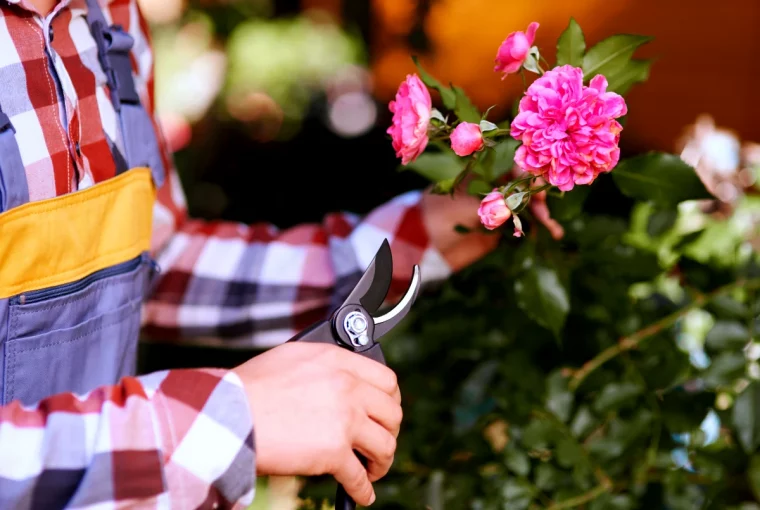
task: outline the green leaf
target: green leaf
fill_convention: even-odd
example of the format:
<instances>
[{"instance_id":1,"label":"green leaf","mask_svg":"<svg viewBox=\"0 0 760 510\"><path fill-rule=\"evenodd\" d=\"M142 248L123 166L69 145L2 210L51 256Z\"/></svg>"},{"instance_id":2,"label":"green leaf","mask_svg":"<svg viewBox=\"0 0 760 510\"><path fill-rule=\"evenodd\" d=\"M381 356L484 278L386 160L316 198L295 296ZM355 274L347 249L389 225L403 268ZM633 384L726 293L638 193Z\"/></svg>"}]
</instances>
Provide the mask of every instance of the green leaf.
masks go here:
<instances>
[{"instance_id":1,"label":"green leaf","mask_svg":"<svg viewBox=\"0 0 760 510\"><path fill-rule=\"evenodd\" d=\"M724 352L714 359L709 367L704 373L703 378L705 385L710 388L722 386L727 386L733 384L735 380L744 374L746 367L746 361L743 352Z\"/></svg>"},{"instance_id":2,"label":"green leaf","mask_svg":"<svg viewBox=\"0 0 760 510\"><path fill-rule=\"evenodd\" d=\"M463 121L478 124L481 118L481 114L478 110L472 103L462 88L451 85L455 95L455 105L454 110L459 119Z\"/></svg>"},{"instance_id":3,"label":"green leaf","mask_svg":"<svg viewBox=\"0 0 760 510\"><path fill-rule=\"evenodd\" d=\"M489 394L488 389L499 368L499 363L494 360L487 360L478 365L467 378L461 388L458 397L458 403L454 409L455 420L454 433L459 434L466 432L484 415L492 410L494 403Z\"/></svg>"},{"instance_id":4,"label":"green leaf","mask_svg":"<svg viewBox=\"0 0 760 510\"><path fill-rule=\"evenodd\" d=\"M534 264L515 281L514 288L519 308L537 323L553 332L555 337L559 337L561 331L564 326L570 307L569 297L566 289L561 282L557 274L554 270Z\"/></svg>"},{"instance_id":5,"label":"green leaf","mask_svg":"<svg viewBox=\"0 0 760 510\"><path fill-rule=\"evenodd\" d=\"M494 130L498 129L497 125L489 121L485 120L481 120L479 124L480 129L484 133Z\"/></svg>"},{"instance_id":6,"label":"green leaf","mask_svg":"<svg viewBox=\"0 0 760 510\"><path fill-rule=\"evenodd\" d=\"M522 65L524 69L537 74L541 74L539 67L539 62L540 54L538 48L534 46L530 48L529 52L524 61Z\"/></svg>"},{"instance_id":7,"label":"green leaf","mask_svg":"<svg viewBox=\"0 0 760 510\"><path fill-rule=\"evenodd\" d=\"M593 440L588 446L590 452L597 456L608 459L618 458L624 450L625 446L622 442L614 438L606 437L600 437L600 438Z\"/></svg>"},{"instance_id":8,"label":"green leaf","mask_svg":"<svg viewBox=\"0 0 760 510\"><path fill-rule=\"evenodd\" d=\"M674 226L678 216L677 210L671 209L667 209L665 210L655 211L649 218L647 225L647 233L652 237L658 237L670 230Z\"/></svg>"},{"instance_id":9,"label":"green leaf","mask_svg":"<svg viewBox=\"0 0 760 510\"><path fill-rule=\"evenodd\" d=\"M605 494L593 501L592 500L589 510L631 510L636 508L635 501L630 495L624 494L610 495L612 494Z\"/></svg>"},{"instance_id":10,"label":"green leaf","mask_svg":"<svg viewBox=\"0 0 760 510\"><path fill-rule=\"evenodd\" d=\"M555 425L546 420L537 420L530 421L528 426L523 431L521 440L524 446L531 449L535 449L546 448L549 444L554 442L559 435Z\"/></svg>"},{"instance_id":11,"label":"green leaf","mask_svg":"<svg viewBox=\"0 0 760 510\"><path fill-rule=\"evenodd\" d=\"M627 34L618 34L610 37L600 42L586 52L583 58L583 70L585 79L589 80L599 73L606 76L611 76L623 69L630 60L636 49L642 45L651 41L653 37Z\"/></svg>"},{"instance_id":12,"label":"green leaf","mask_svg":"<svg viewBox=\"0 0 760 510\"><path fill-rule=\"evenodd\" d=\"M741 319L746 317L749 312L747 306L727 295L720 295L715 297L711 300L710 307L719 317Z\"/></svg>"},{"instance_id":13,"label":"green leaf","mask_svg":"<svg viewBox=\"0 0 760 510\"><path fill-rule=\"evenodd\" d=\"M717 321L706 335L705 344L710 348L716 350L730 349L735 350L741 349L749 341L750 335L746 326L738 321Z\"/></svg>"},{"instance_id":14,"label":"green leaf","mask_svg":"<svg viewBox=\"0 0 760 510\"><path fill-rule=\"evenodd\" d=\"M451 178L437 182L433 188L432 192L435 194L450 194L454 188L456 178Z\"/></svg>"},{"instance_id":15,"label":"green leaf","mask_svg":"<svg viewBox=\"0 0 760 510\"><path fill-rule=\"evenodd\" d=\"M480 180L472 180L468 185L468 194L478 196L487 194L492 191L493 187L487 182Z\"/></svg>"},{"instance_id":16,"label":"green leaf","mask_svg":"<svg viewBox=\"0 0 760 510\"><path fill-rule=\"evenodd\" d=\"M438 109L434 108L431 111L431 117L432 119L436 119L444 123L446 122L446 120L444 116Z\"/></svg>"},{"instance_id":17,"label":"green leaf","mask_svg":"<svg viewBox=\"0 0 760 510\"><path fill-rule=\"evenodd\" d=\"M503 504L503 508L508 508L511 510L525 510L529 507L533 497L533 491L529 483L525 481L513 479L507 479L501 488L501 492Z\"/></svg>"},{"instance_id":18,"label":"green leaf","mask_svg":"<svg viewBox=\"0 0 760 510\"><path fill-rule=\"evenodd\" d=\"M496 159L495 147L487 147L478 155L476 164L473 169L474 173L483 177L483 180L490 183L493 182L494 166ZM493 189L494 185L489 187Z\"/></svg>"},{"instance_id":19,"label":"green leaf","mask_svg":"<svg viewBox=\"0 0 760 510\"><path fill-rule=\"evenodd\" d=\"M443 152L437 153L429 152L425 152L414 161L405 166L400 167L400 170L412 170L433 182L439 182L451 179L453 185L453 180L463 169L465 165L461 159L456 156L453 152Z\"/></svg>"},{"instance_id":20,"label":"green leaf","mask_svg":"<svg viewBox=\"0 0 760 510\"><path fill-rule=\"evenodd\" d=\"M556 415L561 421L566 423L570 417L574 400L574 395L568 388L568 379L563 375L561 369L551 374L547 381L547 393L546 408Z\"/></svg>"},{"instance_id":21,"label":"green leaf","mask_svg":"<svg viewBox=\"0 0 760 510\"><path fill-rule=\"evenodd\" d=\"M570 438L564 438L559 441L555 452L558 464L562 467L569 468L579 463L583 458L583 453L578 443L574 440Z\"/></svg>"},{"instance_id":22,"label":"green leaf","mask_svg":"<svg viewBox=\"0 0 760 510\"><path fill-rule=\"evenodd\" d=\"M505 452L505 463L508 469L519 476L527 476L530 471L530 461L527 455L524 451L513 448L508 448Z\"/></svg>"},{"instance_id":23,"label":"green leaf","mask_svg":"<svg viewBox=\"0 0 760 510\"><path fill-rule=\"evenodd\" d=\"M580 439L592 430L597 421L592 413L587 406L581 406L578 410L570 425L570 429L574 437Z\"/></svg>"},{"instance_id":24,"label":"green leaf","mask_svg":"<svg viewBox=\"0 0 760 510\"><path fill-rule=\"evenodd\" d=\"M510 171L515 167L514 158L516 150L520 143L516 139L509 138L499 142L493 149L495 157L493 164L492 178L497 179Z\"/></svg>"},{"instance_id":25,"label":"green leaf","mask_svg":"<svg viewBox=\"0 0 760 510\"><path fill-rule=\"evenodd\" d=\"M566 221L578 216L581 212L586 199L590 193L591 186L576 186L573 190L566 192L561 196L558 196L552 192L547 195L547 205L553 218L559 221Z\"/></svg>"},{"instance_id":26,"label":"green leaf","mask_svg":"<svg viewBox=\"0 0 760 510\"><path fill-rule=\"evenodd\" d=\"M455 92L449 88L447 88L425 70L419 62L418 57L414 56L412 58L418 70L421 79L426 86L436 89L440 93L442 101L445 107L450 110L453 110L457 103Z\"/></svg>"},{"instance_id":27,"label":"green leaf","mask_svg":"<svg viewBox=\"0 0 760 510\"><path fill-rule=\"evenodd\" d=\"M760 502L760 454L755 454L751 456L747 472L747 476L750 488L756 499Z\"/></svg>"},{"instance_id":28,"label":"green leaf","mask_svg":"<svg viewBox=\"0 0 760 510\"><path fill-rule=\"evenodd\" d=\"M620 407L621 405L631 401L644 391L641 385L630 382L624 382L620 383L611 383L605 386L600 394L594 402L593 407L596 412L601 413Z\"/></svg>"},{"instance_id":29,"label":"green leaf","mask_svg":"<svg viewBox=\"0 0 760 510\"><path fill-rule=\"evenodd\" d=\"M646 81L649 77L650 68L652 64L652 60L643 60L631 59L624 67L613 74L606 76L608 80L608 91L615 92L621 95L625 95L634 84Z\"/></svg>"},{"instance_id":30,"label":"green leaf","mask_svg":"<svg viewBox=\"0 0 760 510\"><path fill-rule=\"evenodd\" d=\"M739 396L736 401L733 408L733 421L737 437L739 442L747 454L754 454L760 444L760 383L756 382L752 382Z\"/></svg>"},{"instance_id":31,"label":"green leaf","mask_svg":"<svg viewBox=\"0 0 760 510\"><path fill-rule=\"evenodd\" d=\"M692 167L675 155L655 152L646 154L622 161L612 172L613 179L623 194L635 199L651 201L658 205L665 207L673 207L682 201L712 198Z\"/></svg>"},{"instance_id":32,"label":"green leaf","mask_svg":"<svg viewBox=\"0 0 760 510\"><path fill-rule=\"evenodd\" d=\"M506 198L506 202L507 206L511 211L515 211L522 203L527 193L525 192L518 192L513 194Z\"/></svg>"},{"instance_id":33,"label":"green leaf","mask_svg":"<svg viewBox=\"0 0 760 510\"><path fill-rule=\"evenodd\" d=\"M581 28L578 24L575 19L571 17L568 26L558 39L557 46L557 66L568 65L579 67L583 65L583 58L586 47L584 35Z\"/></svg>"},{"instance_id":34,"label":"green leaf","mask_svg":"<svg viewBox=\"0 0 760 510\"><path fill-rule=\"evenodd\" d=\"M546 463L542 463L535 469L535 483L538 488L542 490L553 490L557 485L558 480L562 478L562 473L550 464Z\"/></svg>"}]
</instances>

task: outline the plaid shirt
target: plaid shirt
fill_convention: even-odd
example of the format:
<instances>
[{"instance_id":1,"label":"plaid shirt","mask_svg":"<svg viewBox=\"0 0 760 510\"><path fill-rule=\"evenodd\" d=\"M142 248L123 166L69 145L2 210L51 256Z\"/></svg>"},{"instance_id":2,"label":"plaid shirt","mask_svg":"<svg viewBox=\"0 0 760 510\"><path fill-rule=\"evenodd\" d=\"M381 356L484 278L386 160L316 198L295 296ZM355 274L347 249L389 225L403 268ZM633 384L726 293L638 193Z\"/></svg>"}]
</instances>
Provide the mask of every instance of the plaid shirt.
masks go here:
<instances>
[{"instance_id":1,"label":"plaid shirt","mask_svg":"<svg viewBox=\"0 0 760 510\"><path fill-rule=\"evenodd\" d=\"M240 381L230 371L180 370L124 379L116 386L98 389L85 396L57 395L26 409L15 403L0 409L0 507L5 508L142 508L216 508L251 502L255 480L252 419ZM443 278L450 272L440 254L431 247L421 219L418 192L403 195L362 218L349 214L330 214L321 225L303 225L282 232L272 226L189 220L184 196L166 144L162 139L168 176L155 204L153 250L163 274L144 310L145 330L150 338L240 347L269 346L281 343L340 303L386 237L390 240L395 260L393 291L404 291L414 263L420 263L426 280ZM32 200L46 199L85 188L116 175L112 148L121 150L116 117L85 17L85 0L61 0L50 15L42 18L26 0L0 0L0 103L14 125ZM128 30L135 39L133 64L137 87L148 110L153 111L153 57L146 23L134 0L102 0L107 18Z\"/></svg>"}]
</instances>

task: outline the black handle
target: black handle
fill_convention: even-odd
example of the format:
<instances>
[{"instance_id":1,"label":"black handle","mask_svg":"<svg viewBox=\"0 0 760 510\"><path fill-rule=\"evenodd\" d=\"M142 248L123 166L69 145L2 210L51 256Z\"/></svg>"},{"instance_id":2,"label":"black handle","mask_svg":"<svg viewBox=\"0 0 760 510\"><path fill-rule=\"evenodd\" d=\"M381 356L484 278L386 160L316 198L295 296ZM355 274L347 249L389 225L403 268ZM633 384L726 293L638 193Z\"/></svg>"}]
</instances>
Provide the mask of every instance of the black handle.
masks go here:
<instances>
[{"instance_id":1,"label":"black handle","mask_svg":"<svg viewBox=\"0 0 760 510\"><path fill-rule=\"evenodd\" d=\"M346 492L342 485L338 484L336 495L335 510L356 510L356 503ZM357 456L361 462L363 466L367 467L367 461L362 455L357 452L355 452Z\"/></svg>"}]
</instances>

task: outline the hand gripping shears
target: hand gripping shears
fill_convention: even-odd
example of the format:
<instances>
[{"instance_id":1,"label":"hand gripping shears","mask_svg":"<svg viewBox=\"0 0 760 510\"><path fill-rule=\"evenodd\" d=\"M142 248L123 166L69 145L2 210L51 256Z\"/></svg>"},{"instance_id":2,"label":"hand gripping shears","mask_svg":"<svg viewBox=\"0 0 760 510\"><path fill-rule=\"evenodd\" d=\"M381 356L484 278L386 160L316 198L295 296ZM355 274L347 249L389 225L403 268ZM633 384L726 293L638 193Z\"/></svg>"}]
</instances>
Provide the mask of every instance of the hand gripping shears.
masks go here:
<instances>
[{"instance_id":1,"label":"hand gripping shears","mask_svg":"<svg viewBox=\"0 0 760 510\"><path fill-rule=\"evenodd\" d=\"M343 303L328 319L317 323L298 334L289 341L314 342L335 344L386 365L381 347L377 340L394 328L408 313L418 294L421 280L419 267L415 264L410 286L400 301L388 312L379 316L373 316L384 302L392 281L393 265L391 250L387 240L384 240L377 253L357 284ZM335 510L355 510L356 504L339 484L336 496ZM357 453L360 459L366 465L366 460Z\"/></svg>"}]
</instances>

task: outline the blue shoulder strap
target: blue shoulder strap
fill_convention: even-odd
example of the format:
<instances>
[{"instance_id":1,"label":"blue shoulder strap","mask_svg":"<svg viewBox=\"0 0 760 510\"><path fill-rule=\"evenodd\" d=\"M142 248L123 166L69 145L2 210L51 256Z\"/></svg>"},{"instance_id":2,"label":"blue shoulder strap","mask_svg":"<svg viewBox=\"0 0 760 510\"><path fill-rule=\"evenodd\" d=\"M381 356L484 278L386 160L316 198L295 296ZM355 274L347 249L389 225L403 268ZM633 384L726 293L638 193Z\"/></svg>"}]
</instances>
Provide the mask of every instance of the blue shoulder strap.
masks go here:
<instances>
[{"instance_id":1,"label":"blue shoulder strap","mask_svg":"<svg viewBox=\"0 0 760 510\"><path fill-rule=\"evenodd\" d=\"M116 157L118 173L137 167L150 167L156 187L164 183L165 171L156 133L151 118L141 103L135 86L130 57L130 52L134 43L132 36L117 25L108 25L98 0L86 0L88 9L87 19L90 30L97 46L100 63L106 75L111 94L111 99L120 122L124 151L124 163L118 164L120 158Z\"/></svg>"},{"instance_id":2,"label":"blue shoulder strap","mask_svg":"<svg viewBox=\"0 0 760 510\"><path fill-rule=\"evenodd\" d=\"M27 179L19 148L15 136L15 130L9 118L0 105L0 213L28 202L29 196Z\"/></svg>"}]
</instances>

